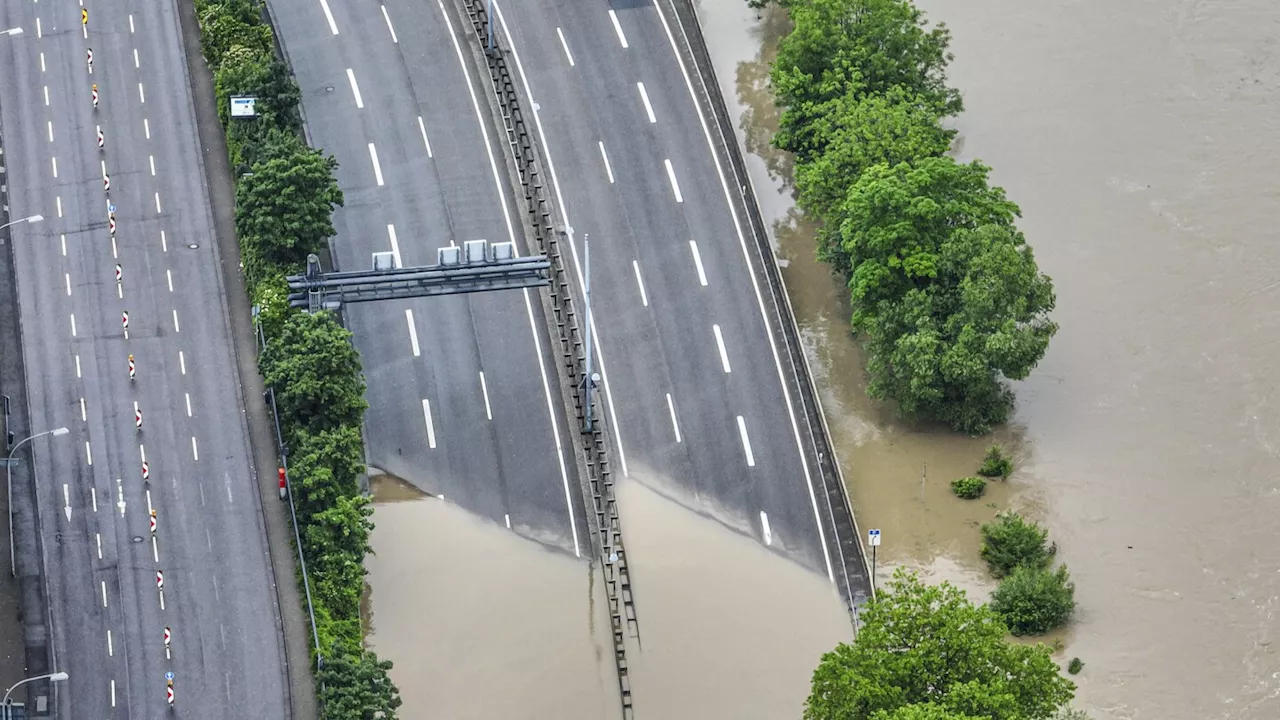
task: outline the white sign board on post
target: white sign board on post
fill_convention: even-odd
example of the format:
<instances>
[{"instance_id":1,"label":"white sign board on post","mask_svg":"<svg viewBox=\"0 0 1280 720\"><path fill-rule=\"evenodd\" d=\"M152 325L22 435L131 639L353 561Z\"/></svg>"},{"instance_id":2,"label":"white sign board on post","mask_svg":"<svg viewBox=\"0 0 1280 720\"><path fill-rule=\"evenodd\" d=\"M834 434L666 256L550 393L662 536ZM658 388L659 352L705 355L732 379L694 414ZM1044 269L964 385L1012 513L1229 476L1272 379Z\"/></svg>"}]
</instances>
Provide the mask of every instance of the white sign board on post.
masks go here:
<instances>
[{"instance_id":1,"label":"white sign board on post","mask_svg":"<svg viewBox=\"0 0 1280 720\"><path fill-rule=\"evenodd\" d=\"M230 117L237 118L245 117L249 118L256 117L255 105L256 101L256 97L230 97Z\"/></svg>"},{"instance_id":2,"label":"white sign board on post","mask_svg":"<svg viewBox=\"0 0 1280 720\"><path fill-rule=\"evenodd\" d=\"M881 533L880 529L870 529L868 532L868 544L873 547L880 545Z\"/></svg>"}]
</instances>

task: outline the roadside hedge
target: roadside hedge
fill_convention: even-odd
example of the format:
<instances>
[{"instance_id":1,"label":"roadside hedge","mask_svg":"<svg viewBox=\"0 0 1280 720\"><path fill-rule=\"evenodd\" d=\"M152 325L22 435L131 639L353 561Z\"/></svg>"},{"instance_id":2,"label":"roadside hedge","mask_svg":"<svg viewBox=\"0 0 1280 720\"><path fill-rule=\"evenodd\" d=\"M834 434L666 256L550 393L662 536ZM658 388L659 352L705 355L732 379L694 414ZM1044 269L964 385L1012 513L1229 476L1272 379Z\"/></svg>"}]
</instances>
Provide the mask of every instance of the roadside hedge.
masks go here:
<instances>
[{"instance_id":1,"label":"roadside hedge","mask_svg":"<svg viewBox=\"0 0 1280 720\"><path fill-rule=\"evenodd\" d=\"M300 93L286 65L275 54L274 35L257 0L195 0L203 54L213 73L218 114L226 132L229 158L236 177L236 223L243 269L251 301L259 308L258 321L268 342L258 362L265 381L274 389L285 441L290 450L290 479L303 555L306 560L323 663L315 663L323 720L395 720L401 699L387 672L392 665L364 648L360 606L372 525L370 499L360 492L359 477L364 471L361 431L365 404L362 368L350 335L330 313L307 314L288 308L286 276L299 273L308 253L319 251L333 231L331 212L344 201L333 174L337 164L333 158L308 147L301 137ZM229 98L236 95L256 96L256 119L230 118Z\"/></svg>"},{"instance_id":2,"label":"roadside hedge","mask_svg":"<svg viewBox=\"0 0 1280 720\"><path fill-rule=\"evenodd\" d=\"M869 395L895 401L904 416L945 422L960 432L979 434L1008 419L1014 399L1006 381L1024 379L1042 358L1058 326L1048 318L1056 303L1051 280L1038 269L1031 249L1014 224L1021 210L988 182L989 168L978 162L961 164L947 155L955 132L944 123L963 109L960 93L947 85L950 35L944 24L930 25L910 0L777 0L788 12L794 28L781 42L770 75L777 105L783 110L773 145L794 154L798 205L819 224L818 255L846 279L852 304L852 329L864 342Z\"/></svg>"}]
</instances>

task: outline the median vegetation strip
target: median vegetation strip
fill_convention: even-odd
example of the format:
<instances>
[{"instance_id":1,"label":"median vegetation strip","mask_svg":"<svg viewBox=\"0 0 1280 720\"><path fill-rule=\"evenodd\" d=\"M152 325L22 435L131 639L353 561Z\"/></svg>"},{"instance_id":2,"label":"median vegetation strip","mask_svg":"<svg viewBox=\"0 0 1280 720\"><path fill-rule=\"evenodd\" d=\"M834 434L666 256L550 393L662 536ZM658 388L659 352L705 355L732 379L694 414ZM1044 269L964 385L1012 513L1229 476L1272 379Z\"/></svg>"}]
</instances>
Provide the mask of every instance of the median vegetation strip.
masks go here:
<instances>
[{"instance_id":1,"label":"median vegetation strip","mask_svg":"<svg viewBox=\"0 0 1280 720\"><path fill-rule=\"evenodd\" d=\"M335 159L309 147L301 138L300 93L285 64L275 55L273 34L255 0L196 0L203 53L213 73L218 108L236 178L236 221L243 269L266 344L258 363L267 385L273 389L290 464L289 485L295 506L300 551L306 562L319 646L314 664L324 720L394 720L401 700L387 673L391 665L364 648L360 607L372 521L369 498L361 492L359 479L364 470L361 433L365 387L359 356L348 333L331 313L308 314L288 308L286 275L300 273L307 254L320 251L333 231L331 212L344 201L334 176ZM256 97L254 118L230 117L230 97Z\"/></svg>"}]
</instances>

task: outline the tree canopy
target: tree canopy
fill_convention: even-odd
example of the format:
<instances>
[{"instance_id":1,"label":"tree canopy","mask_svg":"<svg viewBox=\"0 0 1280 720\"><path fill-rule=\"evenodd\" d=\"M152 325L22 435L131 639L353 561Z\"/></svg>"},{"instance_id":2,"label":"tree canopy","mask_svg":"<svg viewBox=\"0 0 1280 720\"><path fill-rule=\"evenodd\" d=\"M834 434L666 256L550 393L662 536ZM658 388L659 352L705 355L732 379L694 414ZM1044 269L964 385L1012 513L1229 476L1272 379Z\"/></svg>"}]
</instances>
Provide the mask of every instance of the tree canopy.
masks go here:
<instances>
[{"instance_id":1,"label":"tree canopy","mask_svg":"<svg viewBox=\"0 0 1280 720\"><path fill-rule=\"evenodd\" d=\"M1015 512L1007 511L998 514L994 520L981 526L982 543L981 556L988 564L994 576L1000 578L1010 574L1016 568L1024 565L1038 569L1047 568L1055 552L1047 543L1048 530L1035 523L1027 521Z\"/></svg>"},{"instance_id":2,"label":"tree canopy","mask_svg":"<svg viewBox=\"0 0 1280 720\"><path fill-rule=\"evenodd\" d=\"M1067 622L1075 610L1074 587L1065 564L1054 570L1028 565L1019 565L1000 584L992 594L990 607L1002 617L1012 633L1020 636L1044 633Z\"/></svg>"},{"instance_id":3,"label":"tree canopy","mask_svg":"<svg viewBox=\"0 0 1280 720\"><path fill-rule=\"evenodd\" d=\"M335 206L342 206L344 199L333 173L337 166L336 160L308 147L293 132L273 130L260 142L258 157L251 167L251 174L243 177L236 187L236 226L239 233L257 243L266 258L278 263L303 262L308 254L316 251L334 231L330 216Z\"/></svg>"},{"instance_id":4,"label":"tree canopy","mask_svg":"<svg viewBox=\"0 0 1280 720\"><path fill-rule=\"evenodd\" d=\"M285 323L281 335L268 343L260 362L265 382L275 390L278 409L291 427L316 431L330 430L344 425L358 428L367 405L363 397L365 386L358 352L350 342L351 333L336 322L331 312L295 313Z\"/></svg>"},{"instance_id":5,"label":"tree canopy","mask_svg":"<svg viewBox=\"0 0 1280 720\"><path fill-rule=\"evenodd\" d=\"M390 681L387 673L392 667L391 661L381 661L372 653L362 649L335 645L326 656L326 661L318 675L321 686L319 695L324 711L322 720L394 720L402 703L397 690Z\"/></svg>"},{"instance_id":6,"label":"tree canopy","mask_svg":"<svg viewBox=\"0 0 1280 720\"><path fill-rule=\"evenodd\" d=\"M1075 685L1061 675L1044 645L1029 646L1008 642L1006 626L991 609L970 603L964 592L946 583L936 586L925 585L915 575L899 570L881 593L861 610L862 625L853 641L825 654L814 675L804 714L806 720L958 720L971 717L992 720L1044 720L1073 698Z\"/></svg>"}]
</instances>

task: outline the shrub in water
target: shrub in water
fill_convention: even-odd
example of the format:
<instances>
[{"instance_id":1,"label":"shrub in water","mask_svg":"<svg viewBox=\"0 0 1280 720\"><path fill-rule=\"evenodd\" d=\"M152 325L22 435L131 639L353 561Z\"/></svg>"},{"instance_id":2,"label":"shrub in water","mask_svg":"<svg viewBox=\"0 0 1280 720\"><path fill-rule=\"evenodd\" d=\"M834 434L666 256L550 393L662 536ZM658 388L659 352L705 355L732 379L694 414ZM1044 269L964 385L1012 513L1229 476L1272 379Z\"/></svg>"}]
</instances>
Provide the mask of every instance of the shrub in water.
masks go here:
<instances>
[{"instance_id":1,"label":"shrub in water","mask_svg":"<svg viewBox=\"0 0 1280 720\"><path fill-rule=\"evenodd\" d=\"M951 486L954 494L963 499L975 499L981 497L985 490L986 481L980 477L962 477L952 481Z\"/></svg>"},{"instance_id":2,"label":"shrub in water","mask_svg":"<svg viewBox=\"0 0 1280 720\"><path fill-rule=\"evenodd\" d=\"M1068 672L1074 675L1079 673L1082 669L1084 664L1078 657L1074 657L1069 663L1068 668Z\"/></svg>"},{"instance_id":3,"label":"shrub in water","mask_svg":"<svg viewBox=\"0 0 1280 720\"><path fill-rule=\"evenodd\" d=\"M982 465L978 471L979 475L990 478L1008 479L1013 470L1013 462L1001 449L998 445L992 445L988 449Z\"/></svg>"},{"instance_id":4,"label":"shrub in water","mask_svg":"<svg viewBox=\"0 0 1280 720\"><path fill-rule=\"evenodd\" d=\"M998 587L991 596L990 607L1003 618L1012 633L1018 636L1043 633L1063 624L1069 619L1075 608L1074 585L1070 581L1067 569L1065 564L1054 571L1027 566L1018 566Z\"/></svg>"},{"instance_id":5,"label":"shrub in water","mask_svg":"<svg viewBox=\"0 0 1280 720\"><path fill-rule=\"evenodd\" d=\"M1033 522L1027 522L1018 513L1007 511L996 516L995 520L980 527L983 543L981 555L997 578L1007 576L1018 566L1025 565L1039 569L1047 568L1055 551L1054 547L1047 545L1047 530Z\"/></svg>"}]
</instances>

